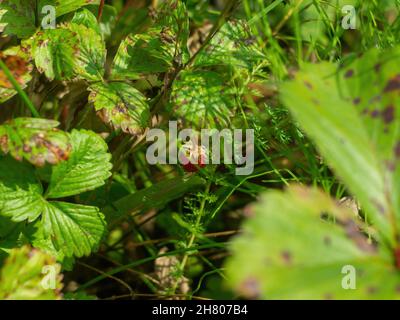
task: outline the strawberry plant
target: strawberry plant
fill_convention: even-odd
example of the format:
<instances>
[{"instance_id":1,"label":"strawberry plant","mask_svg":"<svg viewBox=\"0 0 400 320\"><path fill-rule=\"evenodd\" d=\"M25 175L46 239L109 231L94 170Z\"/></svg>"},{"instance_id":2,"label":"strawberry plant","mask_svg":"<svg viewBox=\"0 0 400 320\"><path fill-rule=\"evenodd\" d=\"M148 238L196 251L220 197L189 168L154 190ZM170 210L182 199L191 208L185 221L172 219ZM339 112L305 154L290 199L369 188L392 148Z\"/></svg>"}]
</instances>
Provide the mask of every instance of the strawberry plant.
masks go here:
<instances>
[{"instance_id":1,"label":"strawberry plant","mask_svg":"<svg viewBox=\"0 0 400 320\"><path fill-rule=\"evenodd\" d=\"M255 1L162 0L158 1L90 0L0 0L0 299L305 299L398 299L400 294L399 189L400 138L398 109L400 88L399 5L396 1Z\"/></svg>"}]
</instances>

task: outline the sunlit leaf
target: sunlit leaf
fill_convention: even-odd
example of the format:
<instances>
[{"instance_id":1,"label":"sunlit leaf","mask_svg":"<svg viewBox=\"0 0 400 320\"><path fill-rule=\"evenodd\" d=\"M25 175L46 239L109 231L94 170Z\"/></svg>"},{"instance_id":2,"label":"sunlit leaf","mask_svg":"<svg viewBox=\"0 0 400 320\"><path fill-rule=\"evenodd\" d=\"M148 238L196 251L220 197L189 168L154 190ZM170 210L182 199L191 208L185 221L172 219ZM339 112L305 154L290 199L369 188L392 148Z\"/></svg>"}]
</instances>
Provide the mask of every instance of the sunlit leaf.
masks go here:
<instances>
[{"instance_id":1,"label":"sunlit leaf","mask_svg":"<svg viewBox=\"0 0 400 320\"><path fill-rule=\"evenodd\" d=\"M71 134L72 151L68 160L61 163L53 168L49 186L46 195L49 198L60 198L78 194L87 191L92 190L104 185L106 179L111 175L110 170L112 166L110 162L111 155L107 153L108 147L102 138L93 132L84 130L73 130Z\"/></svg>"},{"instance_id":2,"label":"sunlit leaf","mask_svg":"<svg viewBox=\"0 0 400 320\"><path fill-rule=\"evenodd\" d=\"M49 79L66 80L71 79L75 77L90 80L101 79L104 72L105 54L105 45L100 34L93 29L86 27L81 20L77 20L78 23L73 23L62 25L55 29L51 29L36 33L33 39L32 50L36 65L40 72L44 72ZM86 15L92 15L88 10Z\"/></svg>"},{"instance_id":3,"label":"sunlit leaf","mask_svg":"<svg viewBox=\"0 0 400 320\"><path fill-rule=\"evenodd\" d=\"M105 232L106 226L103 215L98 208L94 207L62 202L49 202L45 204L41 223L42 223L44 235L51 240L55 248L63 253L67 257L75 256L80 257L89 255L92 251L96 251Z\"/></svg>"},{"instance_id":4,"label":"sunlit leaf","mask_svg":"<svg viewBox=\"0 0 400 320\"><path fill-rule=\"evenodd\" d=\"M245 21L239 20L233 20L224 24L221 29L212 39L203 51L200 52L195 61L195 66L230 66L236 70L237 68L250 70L262 61L266 59L258 47L255 38L251 33L249 28Z\"/></svg>"},{"instance_id":5,"label":"sunlit leaf","mask_svg":"<svg viewBox=\"0 0 400 320\"><path fill-rule=\"evenodd\" d=\"M125 132L132 134L138 134L141 132L148 126L150 117L149 107L145 97L142 93L130 85L122 82L114 82L106 84L95 84L89 87L90 92L89 101L93 103L96 111L101 119L112 127L115 128L120 128Z\"/></svg>"},{"instance_id":6,"label":"sunlit leaf","mask_svg":"<svg viewBox=\"0 0 400 320\"><path fill-rule=\"evenodd\" d=\"M167 30L151 29L145 34L131 35L122 41L112 66L112 76L114 79L133 78L138 78L141 73L145 74L154 73L165 72L172 67L174 56L174 44Z\"/></svg>"},{"instance_id":7,"label":"sunlit leaf","mask_svg":"<svg viewBox=\"0 0 400 320\"><path fill-rule=\"evenodd\" d=\"M217 127L224 127L228 126L230 117L233 113L233 108L232 103L234 96L230 87L225 85L224 81L218 73L209 71L182 71L173 84L171 99L171 110L173 114L198 128Z\"/></svg>"},{"instance_id":8,"label":"sunlit leaf","mask_svg":"<svg viewBox=\"0 0 400 320\"><path fill-rule=\"evenodd\" d=\"M60 124L57 121L44 119L24 118L17 118L0 125L0 150L7 154L8 153L18 160L26 159L28 161L37 166L42 166L47 162L52 164L56 164L67 159L71 149L70 138L68 134L55 128Z\"/></svg>"}]
</instances>

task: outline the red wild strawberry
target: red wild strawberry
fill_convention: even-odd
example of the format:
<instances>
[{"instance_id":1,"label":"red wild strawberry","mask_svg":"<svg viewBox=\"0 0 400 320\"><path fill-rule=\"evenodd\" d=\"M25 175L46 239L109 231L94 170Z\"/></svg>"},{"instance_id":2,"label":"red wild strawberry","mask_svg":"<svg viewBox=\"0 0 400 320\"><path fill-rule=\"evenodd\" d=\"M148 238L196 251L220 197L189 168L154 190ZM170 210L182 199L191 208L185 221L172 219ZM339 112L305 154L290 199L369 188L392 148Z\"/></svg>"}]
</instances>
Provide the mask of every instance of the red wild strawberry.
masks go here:
<instances>
[{"instance_id":1,"label":"red wild strawberry","mask_svg":"<svg viewBox=\"0 0 400 320\"><path fill-rule=\"evenodd\" d=\"M179 159L182 166L185 171L191 173L198 172L200 168L204 168L206 165L206 160L207 154L206 150L204 146L199 146L195 145L190 141L181 147L179 154Z\"/></svg>"}]
</instances>

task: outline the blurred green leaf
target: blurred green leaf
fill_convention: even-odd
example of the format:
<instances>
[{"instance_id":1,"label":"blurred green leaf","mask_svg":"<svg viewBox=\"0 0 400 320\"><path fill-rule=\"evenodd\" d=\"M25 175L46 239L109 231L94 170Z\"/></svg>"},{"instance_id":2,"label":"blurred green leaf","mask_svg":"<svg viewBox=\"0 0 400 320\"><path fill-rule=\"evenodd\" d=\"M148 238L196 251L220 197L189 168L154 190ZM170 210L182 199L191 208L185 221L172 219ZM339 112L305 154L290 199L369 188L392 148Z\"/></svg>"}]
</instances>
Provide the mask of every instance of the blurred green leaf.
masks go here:
<instances>
[{"instance_id":1,"label":"blurred green leaf","mask_svg":"<svg viewBox=\"0 0 400 320\"><path fill-rule=\"evenodd\" d=\"M371 243L363 231L367 227L349 210L340 206L319 190L292 186L286 191L269 191L251 210L252 217L245 223L243 235L236 238L231 245L233 256L227 263L229 284L240 294L249 298L274 299L395 299L400 297L399 289L400 277L393 257L385 247ZM354 267L356 288L348 289L342 284L347 273L343 271L345 266Z\"/></svg>"},{"instance_id":2,"label":"blurred green leaf","mask_svg":"<svg viewBox=\"0 0 400 320\"><path fill-rule=\"evenodd\" d=\"M152 209L160 209L170 202L182 196L189 191L192 192L204 184L204 180L197 176L193 175L189 176L178 177L159 182L148 188L144 189L122 198L116 201L104 209L107 218L112 219L117 219L126 216L126 215L141 212Z\"/></svg>"},{"instance_id":3,"label":"blurred green leaf","mask_svg":"<svg viewBox=\"0 0 400 320\"><path fill-rule=\"evenodd\" d=\"M60 265L56 264L54 258L36 249L25 246L18 249L13 249L5 262L0 272L0 300L52 300L61 299L62 279L60 272ZM54 271L54 282L55 288L47 288L42 284L47 273L43 273L46 267L52 267Z\"/></svg>"},{"instance_id":4,"label":"blurred green leaf","mask_svg":"<svg viewBox=\"0 0 400 320\"><path fill-rule=\"evenodd\" d=\"M354 195L357 197L366 213L366 219L380 230L382 235L394 246L397 240L399 217L399 190L396 186L396 179L399 175L399 153L397 149L400 144L399 115L394 106L398 103L400 69L395 60L398 56L399 48L384 53L373 50L344 69L339 70L336 65L327 63L315 65L308 65L296 75L295 79L282 87L282 99L290 109L306 132L316 143L321 153Z\"/></svg>"}]
</instances>

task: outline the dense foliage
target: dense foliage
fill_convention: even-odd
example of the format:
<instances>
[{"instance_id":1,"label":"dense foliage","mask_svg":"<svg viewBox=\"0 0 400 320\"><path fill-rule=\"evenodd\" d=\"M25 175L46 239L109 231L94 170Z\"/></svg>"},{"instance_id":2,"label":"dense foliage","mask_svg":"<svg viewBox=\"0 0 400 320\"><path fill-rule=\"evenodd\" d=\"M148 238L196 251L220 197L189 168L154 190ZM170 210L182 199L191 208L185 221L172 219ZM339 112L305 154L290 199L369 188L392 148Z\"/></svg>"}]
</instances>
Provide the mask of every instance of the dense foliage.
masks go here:
<instances>
[{"instance_id":1,"label":"dense foliage","mask_svg":"<svg viewBox=\"0 0 400 320\"><path fill-rule=\"evenodd\" d=\"M139 299L144 298L209 299L384 299L400 299L400 11L400 1L323 0L233 0L225 1L191 0L137 1L125 0L0 0L0 299ZM173 120L179 130L190 128L199 135L202 129L254 130L254 144L234 146L234 160L216 164L205 161L219 150L188 146L186 141L177 141L188 159L200 154L193 165L148 162L149 134L153 128L170 135ZM239 154L254 152L254 170L249 175L237 175Z\"/></svg>"}]
</instances>

